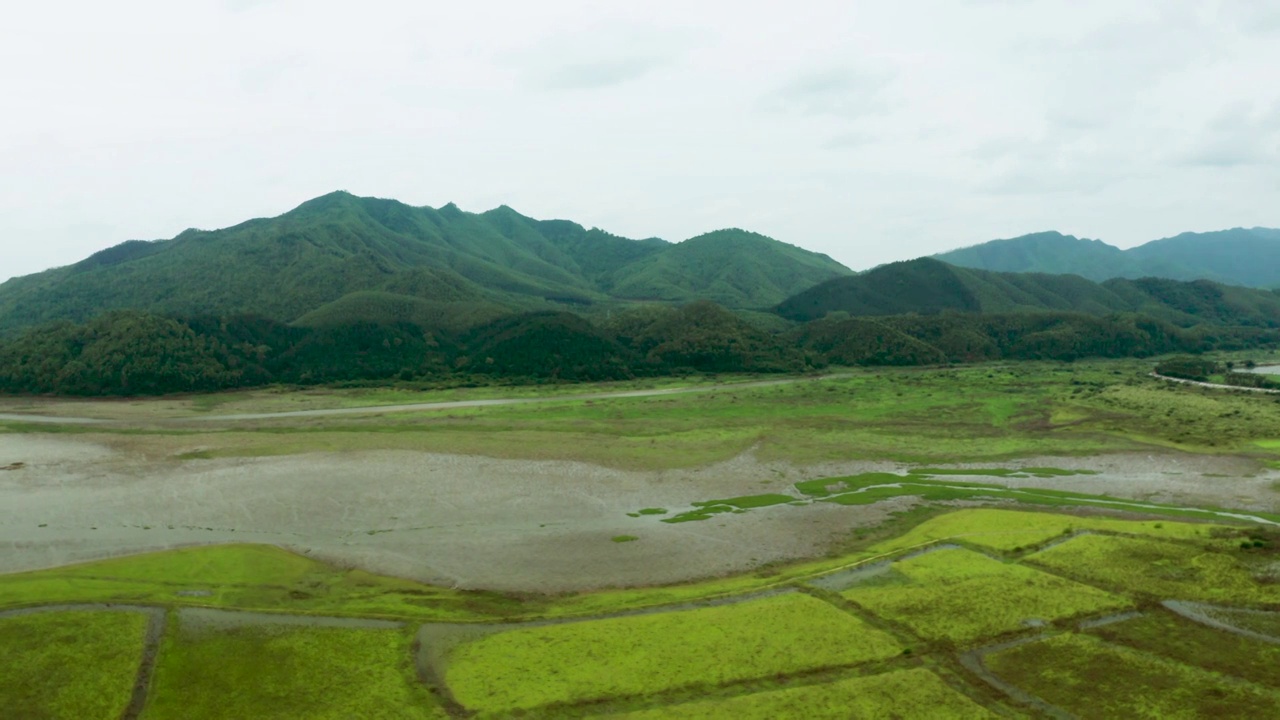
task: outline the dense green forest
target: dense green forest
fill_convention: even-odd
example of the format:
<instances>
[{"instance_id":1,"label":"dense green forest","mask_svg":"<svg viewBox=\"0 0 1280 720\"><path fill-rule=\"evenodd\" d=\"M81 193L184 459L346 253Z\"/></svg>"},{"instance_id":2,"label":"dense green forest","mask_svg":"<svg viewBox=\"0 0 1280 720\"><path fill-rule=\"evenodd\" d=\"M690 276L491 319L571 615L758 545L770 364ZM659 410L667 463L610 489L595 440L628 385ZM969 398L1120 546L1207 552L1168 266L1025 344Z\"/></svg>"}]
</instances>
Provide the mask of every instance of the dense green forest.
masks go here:
<instances>
[{"instance_id":1,"label":"dense green forest","mask_svg":"<svg viewBox=\"0 0 1280 720\"><path fill-rule=\"evenodd\" d=\"M436 209L337 192L309 201L279 217L253 220L217 231L190 230L169 241L132 241L104 250L74 265L8 281L0 286L0 336L54 320L84 321L107 309L136 309L166 315L260 315L277 321L324 327L366 320L420 323L426 318L445 318L456 327L514 312L599 308L606 312L638 301L687 302L704 298L732 308L766 309L801 290L851 271L828 257L742 230L720 230L673 244L659 239L631 240L562 220L538 221L504 206L481 214L466 213L451 205Z\"/></svg>"},{"instance_id":2,"label":"dense green forest","mask_svg":"<svg viewBox=\"0 0 1280 720\"><path fill-rule=\"evenodd\" d=\"M799 322L820 318L832 312L844 312L857 317L912 313L931 314L949 310L980 313L1053 312L1079 312L1091 314L1138 313L1185 327L1206 323L1231 326L1280 327L1280 294L1274 291L1228 286L1205 280L1181 281L1160 278L1112 279L1099 284L1079 276L997 272L956 267L929 257L881 266L866 273L829 280L787 299L776 308L780 315Z\"/></svg>"},{"instance_id":3,"label":"dense green forest","mask_svg":"<svg viewBox=\"0 0 1280 720\"><path fill-rule=\"evenodd\" d=\"M1273 346L1280 337L1280 293L1208 282L1118 277L1099 283L1077 275L999 272L964 268L930 258L890 264L857 275L827 257L742 230L720 230L674 244L659 239L631 240L562 220L536 221L505 207L475 215L450 205L435 209L337 192L305 203L289 213L212 232L190 230L169 241L123 243L72 265L0 284L0 392L117 395L205 391L266 385L387 382L470 383L600 380L693 373L810 371L833 365L916 365L999 360L1137 356ZM1082 243L1050 234L1007 243L1045 255ZM1131 256L1099 243L1086 243L1102 268ZM1188 255L1199 241L1182 236L1154 244ZM1247 247L1272 241L1263 231L1250 231ZM1219 259L1213 267L1246 267L1248 261Z\"/></svg>"},{"instance_id":4,"label":"dense green forest","mask_svg":"<svg viewBox=\"0 0 1280 720\"><path fill-rule=\"evenodd\" d=\"M965 313L913 314L860 318L834 313L822 319L781 329L764 327L706 300L679 307L653 306L625 312L597 322L564 311L510 314L463 330L429 329L407 322L367 323L305 327L253 316L172 318L139 311L112 311L84 323L56 322L0 343L0 392L24 394L137 395L221 390L279 383L301 385L353 382L491 383L602 380L695 373L809 371L833 365L918 365L1008 359L1072 360L1087 357L1138 357L1177 352L1274 347L1279 336L1272 328L1204 325L1185 328L1141 314L1123 313L1100 316L1074 312Z\"/></svg>"},{"instance_id":5,"label":"dense green forest","mask_svg":"<svg viewBox=\"0 0 1280 720\"><path fill-rule=\"evenodd\" d=\"M1256 228L1237 228L1209 233L1185 233L1124 250L1096 240L1083 239L1055 232L1037 233L1010 239L992 241L933 256L954 265L985 270L1022 273L1075 274L1099 282L1113 278L1159 277L1180 280L1208 279L1230 285L1265 288L1280 287L1280 229Z\"/></svg>"}]
</instances>

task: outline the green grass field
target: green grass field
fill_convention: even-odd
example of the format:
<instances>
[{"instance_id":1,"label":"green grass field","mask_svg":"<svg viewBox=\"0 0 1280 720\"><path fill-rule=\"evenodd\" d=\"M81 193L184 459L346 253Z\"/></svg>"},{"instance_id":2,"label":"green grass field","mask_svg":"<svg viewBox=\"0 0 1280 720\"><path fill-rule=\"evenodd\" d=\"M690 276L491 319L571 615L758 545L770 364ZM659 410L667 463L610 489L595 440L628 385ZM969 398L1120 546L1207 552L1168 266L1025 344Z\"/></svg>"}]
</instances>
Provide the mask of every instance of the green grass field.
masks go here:
<instances>
[{"instance_id":1,"label":"green grass field","mask_svg":"<svg viewBox=\"0 0 1280 720\"><path fill-rule=\"evenodd\" d=\"M1127 599L1026 567L1004 563L965 549L943 549L894 563L892 574L871 584L858 585L842 594L874 613L898 622L927 639L966 643L1028 628L1031 624L1125 608L1130 604Z\"/></svg>"},{"instance_id":2,"label":"green grass field","mask_svg":"<svg viewBox=\"0 0 1280 720\"><path fill-rule=\"evenodd\" d=\"M121 715L128 704L142 658L146 617L137 612L70 611L42 613L0 618L0 716L8 718L43 718L65 720L113 720Z\"/></svg>"},{"instance_id":3,"label":"green grass field","mask_svg":"<svg viewBox=\"0 0 1280 720\"><path fill-rule=\"evenodd\" d=\"M1280 604L1280 585L1258 578L1269 558L1236 551L1232 542L1194 543L1163 542L1146 538L1125 538L1084 535L1030 556L1028 562L1085 581L1165 599L1180 599L1243 605Z\"/></svg>"},{"instance_id":4,"label":"green grass field","mask_svg":"<svg viewBox=\"0 0 1280 720\"><path fill-rule=\"evenodd\" d=\"M844 720L851 718L874 720L920 717L947 718L957 720L977 720L999 717L952 688L931 671L918 668L825 683L750 694L726 700L697 702L610 716L619 720L659 720L665 718L686 718L702 720L773 720L777 718L810 718L814 720Z\"/></svg>"},{"instance_id":5,"label":"green grass field","mask_svg":"<svg viewBox=\"0 0 1280 720\"><path fill-rule=\"evenodd\" d=\"M1128 719L1136 718L1260 718L1273 716L1276 707L1280 707L1280 693L1258 686L1227 678L1219 674L1128 648L1104 643L1092 637L1068 634L1027 644L987 656L986 665L999 676L1050 703L1081 717Z\"/></svg>"},{"instance_id":6,"label":"green grass field","mask_svg":"<svg viewBox=\"0 0 1280 720\"><path fill-rule=\"evenodd\" d=\"M443 703L457 702L451 711L503 717L518 713L567 718L614 713L626 717L909 717L934 712L950 717L980 717L1020 710L1016 702L954 669L958 652L1001 640L1075 628L1066 619L1104 614L1163 597L1212 599L1216 618L1270 627L1273 616L1230 608L1266 605L1276 586L1254 578L1252 564L1271 562L1266 548L1239 548L1246 531L1166 519L1144 521L989 508L908 515L842 555L741 575L663 588L613 590L553 597L464 593L327 565L279 549L249 545L197 547L0 577L0 604L9 607L47 602L128 602L171 608L194 605L289 613L278 621L201 625L171 611L143 718L282 717L446 717ZM1137 617L987 655L988 666L1008 682L1085 717L1241 715L1276 701L1276 646L1200 625L1156 609ZM124 612L65 612L1 618L0 702L35 717L117 717L127 700L141 658L143 615ZM505 629L445 648L437 676L445 699L438 701L413 669L412 635L419 622L484 622L594 614L604 618ZM663 609L669 604L778 588L888 560L889 569L860 579L844 594L857 608L824 591L786 594L695 609ZM410 620L404 629L318 627L320 615ZM942 549L905 558L903 554L944 542L962 542L1024 559L1005 563L966 549ZM1088 531L1025 558L1019 551ZM647 614L607 617L634 608L652 608ZM207 594L177 595L190 588L207 588ZM1025 621L1051 621L1048 630Z\"/></svg>"},{"instance_id":7,"label":"green grass field","mask_svg":"<svg viewBox=\"0 0 1280 720\"><path fill-rule=\"evenodd\" d=\"M0 609L50 603L128 602L221 607L301 614L325 614L445 620L469 619L517 611L518 604L497 594L460 592L360 571L340 569L273 546L237 544L188 548L132 556L0 577ZM200 596L182 596L179 591L200 590Z\"/></svg>"},{"instance_id":8,"label":"green grass field","mask_svg":"<svg viewBox=\"0 0 1280 720\"><path fill-rule=\"evenodd\" d=\"M260 625L208 631L188 631L179 621L172 624L164 639L149 699L143 715L144 720L191 720L233 718L323 719L370 718L448 718L416 678L411 660L409 635L403 630L316 628Z\"/></svg>"},{"instance_id":9,"label":"green grass field","mask_svg":"<svg viewBox=\"0 0 1280 720\"><path fill-rule=\"evenodd\" d=\"M498 712L599 699L646 695L679 689L720 686L729 683L850 665L899 655L903 649L891 636L832 606L805 595L793 594L711 608L515 630L492 635L457 648L449 655L446 681L456 699L465 707L480 711Z\"/></svg>"},{"instance_id":10,"label":"green grass field","mask_svg":"<svg viewBox=\"0 0 1280 720\"><path fill-rule=\"evenodd\" d=\"M1207 538L1215 526L1180 522L1123 520L1094 516L1066 515L1047 512L1032 512L992 508L975 508L964 512L948 513L929 520L897 538L895 542L905 546L932 540L949 540L1005 552L1035 547L1073 533L1088 531L1151 536L1159 538Z\"/></svg>"}]
</instances>

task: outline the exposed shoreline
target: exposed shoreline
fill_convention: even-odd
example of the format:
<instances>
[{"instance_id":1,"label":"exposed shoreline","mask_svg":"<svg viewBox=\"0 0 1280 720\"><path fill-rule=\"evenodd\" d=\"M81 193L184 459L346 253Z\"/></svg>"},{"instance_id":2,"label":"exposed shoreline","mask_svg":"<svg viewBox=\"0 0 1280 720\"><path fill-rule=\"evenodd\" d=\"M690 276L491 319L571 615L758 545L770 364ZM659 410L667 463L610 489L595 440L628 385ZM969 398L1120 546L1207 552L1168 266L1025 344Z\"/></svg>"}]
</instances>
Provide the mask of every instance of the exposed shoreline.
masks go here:
<instances>
[{"instance_id":1,"label":"exposed shoreline","mask_svg":"<svg viewBox=\"0 0 1280 720\"><path fill-rule=\"evenodd\" d=\"M802 466L758 460L751 452L707 467L674 470L626 471L578 462L513 460L404 451L372 451L196 461L147 460L75 438L30 434L0 437L0 464L23 462L23 469L0 473L0 572L13 572L193 544L244 542L276 544L337 563L447 586L525 592L554 592L671 583L746 571L766 563L822 556L856 528L876 525L916 503L907 496L863 507L821 503L678 524L661 523L655 516L627 517L642 507L684 508L694 500L790 490L800 480L906 468L898 463L855 461ZM1014 462L958 465L954 467L1054 466L1100 473L1052 478L982 478L983 482L1101 494L1142 501L1274 511L1280 496L1272 487L1279 475L1242 458L1171 453L1129 454L1068 458L1028 458ZM625 534L640 537L637 542L615 543L611 538Z\"/></svg>"}]
</instances>

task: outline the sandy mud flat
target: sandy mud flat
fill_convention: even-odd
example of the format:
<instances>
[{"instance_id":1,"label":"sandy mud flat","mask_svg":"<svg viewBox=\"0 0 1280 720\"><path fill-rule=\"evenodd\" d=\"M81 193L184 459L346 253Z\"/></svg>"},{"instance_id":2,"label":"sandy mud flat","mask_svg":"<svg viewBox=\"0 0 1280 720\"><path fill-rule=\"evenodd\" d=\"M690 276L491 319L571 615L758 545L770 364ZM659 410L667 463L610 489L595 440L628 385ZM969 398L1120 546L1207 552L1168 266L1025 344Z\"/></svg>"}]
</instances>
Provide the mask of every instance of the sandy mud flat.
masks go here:
<instances>
[{"instance_id":1,"label":"sandy mud flat","mask_svg":"<svg viewBox=\"0 0 1280 720\"><path fill-rule=\"evenodd\" d=\"M913 503L906 497L871 506L783 506L699 522L667 524L654 517L627 517L627 513L652 506L682 511L692 501L771 492L794 493L793 483L805 479L901 468L891 463L840 463L804 467L758 461L749 453L723 463L692 470L626 471L573 462L510 460L401 451L326 453L249 459L149 460L76 439L28 434L0 436L0 467L21 462L20 470L0 472L0 573L191 544L245 542L277 544L329 560L448 586L543 592L674 582L745 570L772 561L820 555L856 527L877 523ZM1033 458L1018 464L1097 470L1100 475L990 481L1108 494L1118 497L1268 510L1276 508L1275 478L1243 460L1179 455L1118 455L1093 458ZM639 537L635 542L613 542L619 534Z\"/></svg>"}]
</instances>

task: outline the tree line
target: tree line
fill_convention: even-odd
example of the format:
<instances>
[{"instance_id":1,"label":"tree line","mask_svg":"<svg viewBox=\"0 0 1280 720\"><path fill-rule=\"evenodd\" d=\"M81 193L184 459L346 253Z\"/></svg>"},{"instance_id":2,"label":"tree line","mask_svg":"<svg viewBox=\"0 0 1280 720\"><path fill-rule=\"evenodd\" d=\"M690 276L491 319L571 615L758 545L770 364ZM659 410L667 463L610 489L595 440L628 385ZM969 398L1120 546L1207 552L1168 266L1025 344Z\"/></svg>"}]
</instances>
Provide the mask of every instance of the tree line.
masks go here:
<instances>
[{"instance_id":1,"label":"tree line","mask_svg":"<svg viewBox=\"0 0 1280 720\"><path fill-rule=\"evenodd\" d=\"M656 306L632 310L595 322L565 311L514 314L465 330L447 330L404 323L357 322L322 328L302 328L254 316L174 318L140 311L113 311L82 323L56 322L0 342L0 393L117 396L216 391L276 384L307 385L359 382L513 382L592 381L696 373L755 372L799 372L832 366L921 365L1002 360L1073 360L1089 357L1142 357L1160 354L1275 347L1279 334L1267 328L1201 325L1187 329L1135 313L1101 316L1064 312L993 314L952 313L853 318L835 312L818 321L766 329L708 301L677 307Z\"/></svg>"}]
</instances>

